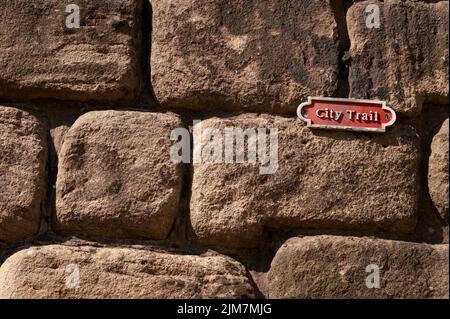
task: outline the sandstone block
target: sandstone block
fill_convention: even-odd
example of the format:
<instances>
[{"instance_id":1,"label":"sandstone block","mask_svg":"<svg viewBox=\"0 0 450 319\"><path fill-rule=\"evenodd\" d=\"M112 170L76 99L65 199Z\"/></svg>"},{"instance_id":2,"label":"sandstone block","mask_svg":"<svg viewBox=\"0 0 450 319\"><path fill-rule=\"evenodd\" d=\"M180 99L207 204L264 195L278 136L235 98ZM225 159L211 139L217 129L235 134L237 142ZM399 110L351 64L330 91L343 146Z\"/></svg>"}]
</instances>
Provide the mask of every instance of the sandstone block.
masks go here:
<instances>
[{"instance_id":1,"label":"sandstone block","mask_svg":"<svg viewBox=\"0 0 450 319\"><path fill-rule=\"evenodd\" d=\"M350 91L351 97L358 98L379 99L384 100L399 113L415 116L421 112L423 101L430 101L448 104L448 64L449 5L448 1L437 2L389 0L387 1L364 1L353 4L350 8L347 15L348 30L351 42L350 54L351 58L351 65L349 73ZM375 9L366 10L369 4L378 6L380 21L379 28L366 26L373 26Z\"/></svg>"},{"instance_id":2,"label":"sandstone block","mask_svg":"<svg viewBox=\"0 0 450 319\"><path fill-rule=\"evenodd\" d=\"M430 195L435 205L442 217L448 221L449 203L449 120L447 119L442 126L440 130L433 139L431 147L431 155L429 161L428 184Z\"/></svg>"},{"instance_id":3,"label":"sandstone block","mask_svg":"<svg viewBox=\"0 0 450 319\"><path fill-rule=\"evenodd\" d=\"M82 236L113 238L134 238L165 239L168 235L178 212L183 173L181 166L172 163L170 157L170 130L183 126L178 117L171 113L164 114L145 112L121 111L101 111L87 113L79 118L67 133L59 154L59 164L56 188L56 214L55 227L60 232Z\"/></svg>"},{"instance_id":4,"label":"sandstone block","mask_svg":"<svg viewBox=\"0 0 450 319\"><path fill-rule=\"evenodd\" d=\"M243 266L238 262L228 257L220 255L201 256L176 254L139 249L123 248L96 248L87 246L75 247L52 245L50 246L34 247L20 251L7 259L0 269L0 298L59 298L77 299L82 298L118 298L122 299L149 298L154 299L181 298L185 299L198 298L254 298L254 292Z\"/></svg>"},{"instance_id":5,"label":"sandstone block","mask_svg":"<svg viewBox=\"0 0 450 319\"><path fill-rule=\"evenodd\" d=\"M224 135L225 128L239 128L243 130L254 128L276 128L278 132L278 169L272 174L261 175L259 158L256 164L244 163L219 164L203 162L194 164L191 206L191 221L194 233L201 243L234 247L253 247L260 241L264 228L283 230L298 228L334 229L376 231L381 230L397 233L407 233L415 228L417 209L419 157L419 140L415 130L409 125L397 125L383 135L343 132L313 131L305 127L299 119L265 115L252 115L248 114L223 119L214 117L202 122L203 132L207 132L207 128L215 128ZM203 147L209 140L203 139ZM268 149L265 155L271 155Z\"/></svg>"},{"instance_id":6,"label":"sandstone block","mask_svg":"<svg viewBox=\"0 0 450 319\"><path fill-rule=\"evenodd\" d=\"M449 253L448 245L432 245L377 239L349 237L323 236L315 237L293 238L289 240L280 248L272 262L268 276L270 293L270 298L380 298L449 298L449 267L448 263Z\"/></svg>"},{"instance_id":7,"label":"sandstone block","mask_svg":"<svg viewBox=\"0 0 450 319\"><path fill-rule=\"evenodd\" d=\"M174 2L167 0L156 0L152 2L153 12L152 54L151 61L152 83L157 98L163 106L168 107L209 110L213 109L226 110L259 110L283 113L290 112L294 114L297 106L310 95L332 95L337 88L338 60L338 50L337 27L329 1L318 0L305 1L272 0L263 2L256 0L230 0L224 1L206 0L190 0Z\"/></svg>"},{"instance_id":8,"label":"sandstone block","mask_svg":"<svg viewBox=\"0 0 450 319\"><path fill-rule=\"evenodd\" d=\"M0 75L0 97L28 99L45 98L53 98L69 100L119 100L132 99L136 94L140 84L139 48L142 10L142 1L128 0L101 0L97 1L81 0L76 1L80 15L80 28L68 28L65 21L74 22L72 16L75 12L71 7L67 8L70 2L59 0L2 0L0 5L0 64L2 71Z\"/></svg>"},{"instance_id":9,"label":"sandstone block","mask_svg":"<svg viewBox=\"0 0 450 319\"><path fill-rule=\"evenodd\" d=\"M41 206L45 195L47 151L47 135L45 126L38 118L26 111L10 107L0 106L0 241L10 242L27 238L38 232L41 216Z\"/></svg>"}]
</instances>

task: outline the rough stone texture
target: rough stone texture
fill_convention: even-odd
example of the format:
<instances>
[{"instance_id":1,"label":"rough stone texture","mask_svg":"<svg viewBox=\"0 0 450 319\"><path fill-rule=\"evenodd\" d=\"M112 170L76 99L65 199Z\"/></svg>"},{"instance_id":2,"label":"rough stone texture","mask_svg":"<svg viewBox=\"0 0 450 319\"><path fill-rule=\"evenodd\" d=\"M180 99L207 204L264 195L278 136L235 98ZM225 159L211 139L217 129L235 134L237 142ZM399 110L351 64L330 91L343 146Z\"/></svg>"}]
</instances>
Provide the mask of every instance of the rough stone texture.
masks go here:
<instances>
[{"instance_id":1,"label":"rough stone texture","mask_svg":"<svg viewBox=\"0 0 450 319\"><path fill-rule=\"evenodd\" d=\"M448 247L448 221L448 1L430 0L293 0L74 0L1 0L0 5L0 101L14 107L0 106L0 298L236 298L241 297L362 298L448 298ZM276 128L279 132L279 167L273 175L261 175L264 164L222 164L178 164L171 162L171 132L196 118L207 118L202 126L218 129L224 138L225 128ZM398 113L398 122L384 134L310 130L295 116L297 106L309 96L335 96L386 100ZM366 266L372 262L381 266L382 288L371 290L365 286ZM73 2L81 9L81 29L66 28L66 7ZM366 25L368 4L381 8L381 28L369 29ZM67 286L74 283L78 265L81 280L79 288ZM304 236L288 241L273 258L278 246L293 236ZM177 109L184 118L160 110ZM208 247L231 255L227 257L208 251Z\"/></svg>"},{"instance_id":2,"label":"rough stone texture","mask_svg":"<svg viewBox=\"0 0 450 319\"><path fill-rule=\"evenodd\" d=\"M449 131L449 120L447 119L442 126L439 132L433 139L431 147L431 154L429 162L428 184L430 195L435 205L442 217L448 221L449 207Z\"/></svg>"},{"instance_id":3,"label":"rough stone texture","mask_svg":"<svg viewBox=\"0 0 450 319\"><path fill-rule=\"evenodd\" d=\"M351 6L347 15L348 30L351 42L350 54L351 58L350 77L350 96L356 98L365 98L386 100L396 111L410 115L418 115L422 108L422 104L425 100L448 104L448 64L449 44L448 40L449 4L447 0L435 3L428 3L421 1L413 1L389 0L382 2L370 0L356 3ZM364 11L369 4L377 4L380 9L380 28L367 28L366 20L371 14Z\"/></svg>"},{"instance_id":4,"label":"rough stone texture","mask_svg":"<svg viewBox=\"0 0 450 319\"><path fill-rule=\"evenodd\" d=\"M153 87L157 98L163 106L168 107L197 109L241 110L245 109L295 113L295 108L310 95L332 95L337 88L338 64L338 52L337 27L329 1L319 0L305 1L272 0L263 2L256 0L190 0L174 2L169 0L153 0L152 4L153 10L153 22L151 67Z\"/></svg>"},{"instance_id":5,"label":"rough stone texture","mask_svg":"<svg viewBox=\"0 0 450 319\"><path fill-rule=\"evenodd\" d=\"M20 251L7 259L0 269L0 298L163 298L254 298L254 292L243 266L231 258L220 255L203 256L181 255L139 249L115 248L71 247L52 245L53 246L34 247ZM75 264L79 268L79 288L76 288L76 279Z\"/></svg>"},{"instance_id":6,"label":"rough stone texture","mask_svg":"<svg viewBox=\"0 0 450 319\"><path fill-rule=\"evenodd\" d=\"M316 237L294 238L287 241L278 251L273 261L268 275L270 288L270 298L449 298L449 270L449 245L431 245L376 239L349 237L323 236ZM366 279L375 272L371 270L366 273L366 267L371 264L379 266L380 288L369 289L366 285Z\"/></svg>"},{"instance_id":7,"label":"rough stone texture","mask_svg":"<svg viewBox=\"0 0 450 319\"><path fill-rule=\"evenodd\" d=\"M70 2L59 0L2 0L0 4L0 75L0 97L27 99L47 97L74 100L105 100L130 99L134 97L139 87L139 76L142 70L139 64L139 51L142 8L142 1L128 0L100 0L96 1L80 0L75 3L80 7L81 25L80 29L67 29L66 24L66 7Z\"/></svg>"},{"instance_id":8,"label":"rough stone texture","mask_svg":"<svg viewBox=\"0 0 450 319\"><path fill-rule=\"evenodd\" d=\"M274 175L259 175L259 164L194 164L194 169L191 204L191 221L194 232L200 243L236 247L252 247L263 240L261 236L264 228L275 229L309 228L355 230L383 230L396 233L405 233L414 230L416 219L418 190L419 140L415 131L411 126L398 124L385 134L368 134L309 130L299 119L264 115L242 115L226 119L213 118L203 121L203 132L208 127L218 128L223 134L225 127L256 128L277 128L279 139L279 167Z\"/></svg>"},{"instance_id":9,"label":"rough stone texture","mask_svg":"<svg viewBox=\"0 0 450 319\"><path fill-rule=\"evenodd\" d=\"M45 191L47 151L47 135L43 123L33 115L26 111L10 107L0 106L0 241L10 242L33 236L38 231L41 217L41 207Z\"/></svg>"},{"instance_id":10,"label":"rough stone texture","mask_svg":"<svg viewBox=\"0 0 450 319\"><path fill-rule=\"evenodd\" d=\"M171 130L182 126L181 121L173 114L125 111L100 111L86 113L76 121L67 134L59 155L59 164L56 191L56 216L55 227L59 232L94 237L106 237L163 239L168 236L179 208L179 202L183 175L181 166L171 163L169 150L172 143L170 136Z\"/></svg>"}]
</instances>

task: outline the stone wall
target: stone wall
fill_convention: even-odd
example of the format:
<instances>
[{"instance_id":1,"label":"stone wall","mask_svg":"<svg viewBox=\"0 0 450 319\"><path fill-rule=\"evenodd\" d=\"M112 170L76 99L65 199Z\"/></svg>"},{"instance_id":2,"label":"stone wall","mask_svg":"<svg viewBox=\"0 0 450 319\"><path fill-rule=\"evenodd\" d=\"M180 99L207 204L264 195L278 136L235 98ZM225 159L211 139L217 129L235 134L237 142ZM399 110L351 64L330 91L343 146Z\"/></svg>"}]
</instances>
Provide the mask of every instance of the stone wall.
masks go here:
<instances>
[{"instance_id":1,"label":"stone wall","mask_svg":"<svg viewBox=\"0 0 450 319\"><path fill-rule=\"evenodd\" d=\"M0 10L0 298L448 298L448 163L449 159L448 96L448 1L242 0L88 0L2 0ZM222 132L228 127L278 129L278 169L272 174L261 174L259 163L181 163L172 161L173 130L185 128L193 134L193 120L202 120L202 127ZM398 113L397 123L384 134L310 130L296 115L296 107L311 95L385 100ZM379 26L369 28L367 19L377 12L379 8ZM80 27L66 24L75 21L79 7Z\"/></svg>"}]
</instances>

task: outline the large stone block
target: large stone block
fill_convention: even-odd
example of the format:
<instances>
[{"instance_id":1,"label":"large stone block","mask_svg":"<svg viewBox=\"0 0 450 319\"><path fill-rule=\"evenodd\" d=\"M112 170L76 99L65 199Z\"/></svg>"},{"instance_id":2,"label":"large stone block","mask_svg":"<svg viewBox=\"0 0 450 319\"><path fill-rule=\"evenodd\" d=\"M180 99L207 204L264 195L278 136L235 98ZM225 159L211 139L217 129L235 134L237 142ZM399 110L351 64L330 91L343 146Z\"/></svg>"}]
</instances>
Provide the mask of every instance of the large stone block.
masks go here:
<instances>
[{"instance_id":1,"label":"large stone block","mask_svg":"<svg viewBox=\"0 0 450 319\"><path fill-rule=\"evenodd\" d=\"M384 134L376 134L322 131L311 131L298 119L264 115L252 115L248 114L227 118L211 118L202 122L204 133L208 127L218 129L223 135L226 128L276 128L278 132L278 169L272 174L260 175L260 164L232 164L196 163L194 167L191 206L191 219L193 230L201 243L234 247L253 247L260 241L264 228L280 230L299 228L308 228L377 231L382 230L395 233L406 233L415 229L419 181L418 176L420 155L419 142L415 129L408 125L397 125ZM202 141L205 147L208 140Z\"/></svg>"},{"instance_id":2,"label":"large stone block","mask_svg":"<svg viewBox=\"0 0 450 319\"><path fill-rule=\"evenodd\" d=\"M142 9L143 1L129 0L100 0L96 1L80 0L74 2L80 9L80 28L67 28L66 19L73 23L70 9L66 14L66 8L71 2L59 0L2 0L0 4L0 64L0 96L14 99L53 98L75 100L121 100L134 98L139 88L142 68L139 64L140 56L139 50Z\"/></svg>"},{"instance_id":3,"label":"large stone block","mask_svg":"<svg viewBox=\"0 0 450 319\"><path fill-rule=\"evenodd\" d=\"M153 239L163 239L168 236L179 209L183 174L181 165L173 164L170 158L171 130L183 126L178 117L169 113L165 114L145 112L121 111L100 111L87 113L78 119L67 133L59 155L59 164L56 188L56 215L55 226L58 231L69 234L94 237L139 237Z\"/></svg>"},{"instance_id":4,"label":"large stone block","mask_svg":"<svg viewBox=\"0 0 450 319\"><path fill-rule=\"evenodd\" d=\"M442 217L448 221L449 205L449 120L447 119L444 123L439 131L433 139L431 147L431 155L429 161L428 181L429 193L435 205Z\"/></svg>"},{"instance_id":5,"label":"large stone block","mask_svg":"<svg viewBox=\"0 0 450 319\"><path fill-rule=\"evenodd\" d=\"M374 1L370 0L356 3L351 6L347 15L348 30L351 42L351 47L350 51L351 61L349 80L351 97L386 100L390 106L400 113L413 116L420 113L424 101L448 103L448 63L449 6L448 1L435 2L400 0ZM377 12L375 8L368 5L375 5L379 7L380 28L372 27L377 20L374 16Z\"/></svg>"},{"instance_id":6,"label":"large stone block","mask_svg":"<svg viewBox=\"0 0 450 319\"><path fill-rule=\"evenodd\" d=\"M0 298L119 298L123 299L148 298L181 298L185 299L198 298L253 298L255 294L244 267L238 262L226 256L211 254L207 256L183 255L139 249L121 248L96 248L87 246L75 247L52 245L50 246L34 247L20 251L7 259L0 269Z\"/></svg>"},{"instance_id":7,"label":"large stone block","mask_svg":"<svg viewBox=\"0 0 450 319\"><path fill-rule=\"evenodd\" d=\"M295 108L310 95L331 95L337 90L338 64L338 48L337 27L329 1L319 0L305 1L272 0L263 2L256 0L227 0L223 1L209 0L188 0L175 2L168 0L153 0L152 4L153 8L153 23L151 69L153 87L157 98L163 106L170 107L209 110L259 110L285 113L290 112L295 114Z\"/></svg>"},{"instance_id":8,"label":"large stone block","mask_svg":"<svg viewBox=\"0 0 450 319\"><path fill-rule=\"evenodd\" d=\"M268 277L270 298L412 298L449 298L449 249L448 245L433 245L377 239L329 236L316 236L290 239L280 248L272 262Z\"/></svg>"},{"instance_id":9,"label":"large stone block","mask_svg":"<svg viewBox=\"0 0 450 319\"><path fill-rule=\"evenodd\" d=\"M0 241L10 242L30 237L38 232L40 223L43 200L45 195L47 150L47 135L45 126L38 118L26 111L10 107L0 106Z\"/></svg>"}]
</instances>

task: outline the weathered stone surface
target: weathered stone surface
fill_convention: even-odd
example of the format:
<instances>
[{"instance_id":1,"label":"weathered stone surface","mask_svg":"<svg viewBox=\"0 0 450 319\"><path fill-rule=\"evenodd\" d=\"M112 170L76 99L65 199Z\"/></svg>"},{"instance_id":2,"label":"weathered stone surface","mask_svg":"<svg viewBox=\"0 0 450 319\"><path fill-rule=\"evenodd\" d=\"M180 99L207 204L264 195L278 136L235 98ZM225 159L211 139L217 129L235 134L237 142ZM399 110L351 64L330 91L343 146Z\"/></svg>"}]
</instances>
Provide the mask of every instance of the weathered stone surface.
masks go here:
<instances>
[{"instance_id":1,"label":"weathered stone surface","mask_svg":"<svg viewBox=\"0 0 450 319\"><path fill-rule=\"evenodd\" d=\"M180 165L173 164L170 159L170 134L172 129L183 126L178 117L170 113L164 114L145 112L119 111L98 111L85 114L77 120L66 135L59 156L59 164L56 191L56 216L55 227L60 232L84 236L122 238L140 237L152 239L163 239L167 237L179 210L179 202L182 180L182 169Z\"/></svg>"},{"instance_id":2,"label":"weathered stone surface","mask_svg":"<svg viewBox=\"0 0 450 319\"><path fill-rule=\"evenodd\" d=\"M414 129L407 125L397 125L384 134L366 134L345 132L311 131L299 119L264 115L257 116L248 114L224 119L211 118L202 122L203 132L209 127L218 129L224 134L224 127L255 128L278 128L279 168L273 175L260 175L260 164L214 164L210 163L194 164L194 169L191 204L191 221L194 233L201 243L234 247L253 247L260 241L264 228L275 229L309 228L355 230L383 230L398 233L407 233L415 228L418 191L419 140Z\"/></svg>"},{"instance_id":3,"label":"weathered stone surface","mask_svg":"<svg viewBox=\"0 0 450 319\"><path fill-rule=\"evenodd\" d=\"M449 120L447 119L442 126L439 132L433 139L431 147L431 155L429 161L428 184L430 195L435 205L442 217L448 221L449 205L449 126Z\"/></svg>"},{"instance_id":4,"label":"weathered stone surface","mask_svg":"<svg viewBox=\"0 0 450 319\"><path fill-rule=\"evenodd\" d=\"M140 35L142 8L142 1L128 0L101 0L97 1L81 0L74 2L80 7L81 28L70 29L66 27L66 18L71 13L66 13L66 7L70 2L59 0L2 0L0 4L0 64L0 96L17 99L45 98L49 97L62 99L85 100L112 100L133 98L139 87L139 75L141 71L138 48Z\"/></svg>"},{"instance_id":5,"label":"weathered stone surface","mask_svg":"<svg viewBox=\"0 0 450 319\"><path fill-rule=\"evenodd\" d=\"M448 1L436 2L389 0L383 2L370 0L356 3L351 6L347 15L348 30L351 42L350 54L351 62L349 79L351 97L377 99L386 100L390 106L400 113L411 115L417 115L421 110L424 100L447 103L448 97L448 48L449 44L448 39L449 6ZM367 19L371 20L373 14L364 12L369 4L376 4L380 9L380 28L368 28L366 24Z\"/></svg>"},{"instance_id":6,"label":"weathered stone surface","mask_svg":"<svg viewBox=\"0 0 450 319\"><path fill-rule=\"evenodd\" d=\"M47 149L47 136L45 127L38 118L26 111L10 107L0 106L0 241L10 242L33 236L38 231L41 217L41 207L45 192Z\"/></svg>"},{"instance_id":7,"label":"weathered stone surface","mask_svg":"<svg viewBox=\"0 0 450 319\"><path fill-rule=\"evenodd\" d=\"M331 95L337 89L338 55L337 28L329 1L318 0L305 1L272 0L263 2L256 0L228 0L224 1L206 0L188 0L175 2L168 0L152 0L153 14L152 51L151 66L153 87L157 98L162 105L167 107L200 109L241 110L245 109L295 113L295 108L309 95Z\"/></svg>"},{"instance_id":8,"label":"weathered stone surface","mask_svg":"<svg viewBox=\"0 0 450 319\"><path fill-rule=\"evenodd\" d=\"M154 298L254 298L254 292L243 266L238 262L228 257L220 255L201 256L173 254L140 249L120 248L69 247L64 246L53 245L25 249L11 256L0 268L0 298ZM77 286L77 276L80 282Z\"/></svg>"},{"instance_id":9,"label":"weathered stone surface","mask_svg":"<svg viewBox=\"0 0 450 319\"><path fill-rule=\"evenodd\" d=\"M387 240L351 237L318 236L314 237L294 238L289 240L280 248L272 262L268 277L270 289L270 298L449 298L449 249L448 245L431 245ZM366 269L370 265L377 265L379 269L380 288L369 289L366 284L366 280L372 285L376 282L371 275L375 274L374 268Z\"/></svg>"}]
</instances>

